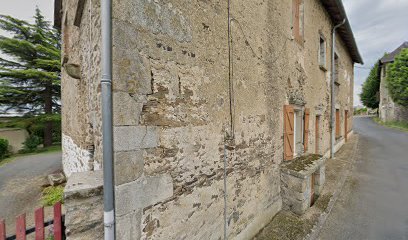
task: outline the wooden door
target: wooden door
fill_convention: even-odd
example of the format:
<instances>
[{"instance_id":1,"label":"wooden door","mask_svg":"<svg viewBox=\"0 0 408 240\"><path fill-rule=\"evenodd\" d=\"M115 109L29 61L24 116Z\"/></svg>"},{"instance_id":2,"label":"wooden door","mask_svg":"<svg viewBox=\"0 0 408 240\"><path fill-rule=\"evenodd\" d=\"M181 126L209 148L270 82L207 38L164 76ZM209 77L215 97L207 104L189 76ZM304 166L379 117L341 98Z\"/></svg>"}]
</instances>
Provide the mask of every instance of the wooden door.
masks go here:
<instances>
[{"instance_id":1,"label":"wooden door","mask_svg":"<svg viewBox=\"0 0 408 240\"><path fill-rule=\"evenodd\" d=\"M347 140L348 128L348 110L345 110L345 127L344 125L345 131L345 140L347 143L348 138Z\"/></svg>"},{"instance_id":2,"label":"wooden door","mask_svg":"<svg viewBox=\"0 0 408 240\"><path fill-rule=\"evenodd\" d=\"M320 124L320 116L316 116L315 125L315 154L318 154L319 152L319 147L320 141L319 143L320 135L320 130L319 132Z\"/></svg>"},{"instance_id":3,"label":"wooden door","mask_svg":"<svg viewBox=\"0 0 408 240\"><path fill-rule=\"evenodd\" d=\"M294 155L294 110L293 106L289 105L285 105L284 108L284 160L292 160Z\"/></svg>"}]
</instances>

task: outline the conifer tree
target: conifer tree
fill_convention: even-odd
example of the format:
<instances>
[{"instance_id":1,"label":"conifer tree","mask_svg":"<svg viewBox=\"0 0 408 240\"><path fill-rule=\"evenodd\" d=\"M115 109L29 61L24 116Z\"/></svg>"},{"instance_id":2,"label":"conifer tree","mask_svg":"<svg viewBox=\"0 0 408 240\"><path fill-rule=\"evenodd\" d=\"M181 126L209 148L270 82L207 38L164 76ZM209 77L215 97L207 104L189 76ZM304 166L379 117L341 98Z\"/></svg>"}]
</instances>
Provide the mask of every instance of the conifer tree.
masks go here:
<instances>
[{"instance_id":1,"label":"conifer tree","mask_svg":"<svg viewBox=\"0 0 408 240\"><path fill-rule=\"evenodd\" d=\"M60 33L47 22L37 6L34 18L36 22L31 23L8 16L0 15L0 28L12 35L10 37L4 36L0 36L0 50L3 54L0 57L0 111L4 112L13 111L34 115L49 115L60 112L60 73L61 69L60 58ZM52 121L45 122L44 139L44 146L50 146L52 143Z\"/></svg>"}]
</instances>

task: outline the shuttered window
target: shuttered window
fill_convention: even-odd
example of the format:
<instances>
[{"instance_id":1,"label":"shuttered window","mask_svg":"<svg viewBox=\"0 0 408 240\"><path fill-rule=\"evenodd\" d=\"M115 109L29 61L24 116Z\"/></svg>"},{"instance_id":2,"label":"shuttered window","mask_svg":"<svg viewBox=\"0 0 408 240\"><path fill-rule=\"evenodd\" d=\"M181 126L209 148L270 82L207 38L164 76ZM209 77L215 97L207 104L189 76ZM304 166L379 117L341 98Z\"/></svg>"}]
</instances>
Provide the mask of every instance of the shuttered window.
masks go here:
<instances>
[{"instance_id":1,"label":"shuttered window","mask_svg":"<svg viewBox=\"0 0 408 240\"><path fill-rule=\"evenodd\" d=\"M294 110L293 106L287 105L285 105L284 108L284 160L292 160L294 155Z\"/></svg>"},{"instance_id":2,"label":"shuttered window","mask_svg":"<svg viewBox=\"0 0 408 240\"><path fill-rule=\"evenodd\" d=\"M307 153L308 149L309 130L309 125L310 113L310 109L306 108L304 114L304 146L304 152Z\"/></svg>"}]
</instances>

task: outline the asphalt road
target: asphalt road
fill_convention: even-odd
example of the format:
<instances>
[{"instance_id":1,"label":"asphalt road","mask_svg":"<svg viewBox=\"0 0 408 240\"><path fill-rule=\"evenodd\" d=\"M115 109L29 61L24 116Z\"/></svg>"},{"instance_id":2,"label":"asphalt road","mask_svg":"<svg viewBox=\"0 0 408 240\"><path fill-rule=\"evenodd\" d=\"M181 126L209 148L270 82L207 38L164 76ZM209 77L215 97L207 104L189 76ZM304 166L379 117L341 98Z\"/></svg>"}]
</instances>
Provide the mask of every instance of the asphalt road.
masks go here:
<instances>
[{"instance_id":1,"label":"asphalt road","mask_svg":"<svg viewBox=\"0 0 408 240\"><path fill-rule=\"evenodd\" d=\"M56 152L52 153L46 153L26 156L17 158L14 161L0 167L0 219L2 218L6 219L7 224L12 224L16 216L25 212L31 212L39 203L39 199L41 195L41 186L45 181L47 175L62 169L61 152Z\"/></svg>"},{"instance_id":2,"label":"asphalt road","mask_svg":"<svg viewBox=\"0 0 408 240\"><path fill-rule=\"evenodd\" d=\"M367 239L372 240L408 240L408 133L379 126L370 118L354 118L354 130L360 137L358 148L358 154L355 166L347 180L342 192L320 234L320 240L363 240Z\"/></svg>"}]
</instances>

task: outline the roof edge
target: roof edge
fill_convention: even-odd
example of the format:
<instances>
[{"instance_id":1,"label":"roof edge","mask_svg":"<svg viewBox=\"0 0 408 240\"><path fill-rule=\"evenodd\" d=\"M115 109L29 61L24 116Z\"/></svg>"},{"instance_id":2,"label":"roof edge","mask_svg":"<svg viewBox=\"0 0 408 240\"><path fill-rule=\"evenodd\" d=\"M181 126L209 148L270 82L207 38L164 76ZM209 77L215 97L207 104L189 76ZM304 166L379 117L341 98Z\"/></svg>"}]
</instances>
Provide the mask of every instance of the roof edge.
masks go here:
<instances>
[{"instance_id":1,"label":"roof edge","mask_svg":"<svg viewBox=\"0 0 408 240\"><path fill-rule=\"evenodd\" d=\"M338 31L343 41L347 47L352 58L355 63L364 64L364 62L359 51L351 26L344 7L342 0L321 0L322 3L331 17L334 25L341 23L346 18L346 23L340 27Z\"/></svg>"}]
</instances>

